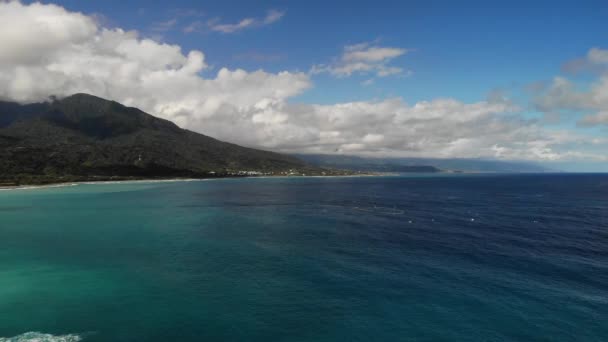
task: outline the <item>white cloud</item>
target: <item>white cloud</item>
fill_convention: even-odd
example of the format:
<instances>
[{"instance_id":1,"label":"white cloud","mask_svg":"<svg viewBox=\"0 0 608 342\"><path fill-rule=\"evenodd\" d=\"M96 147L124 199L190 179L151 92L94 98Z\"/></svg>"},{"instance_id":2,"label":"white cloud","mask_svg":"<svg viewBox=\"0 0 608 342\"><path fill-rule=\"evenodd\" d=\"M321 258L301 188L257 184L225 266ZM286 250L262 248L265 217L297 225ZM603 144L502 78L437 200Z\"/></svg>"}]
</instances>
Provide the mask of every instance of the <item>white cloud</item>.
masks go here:
<instances>
[{"instance_id":1,"label":"white cloud","mask_svg":"<svg viewBox=\"0 0 608 342\"><path fill-rule=\"evenodd\" d=\"M536 107L540 110L547 113L577 112L584 113L591 112L592 114L585 115L579 122L582 126L604 125L608 125L608 86L608 71L605 69L598 69L594 69L598 73L597 77L588 88L581 89L574 83L563 77L555 77L549 87L541 90L534 100ZM597 48L591 48L584 60L576 60L579 65L585 64L597 66L599 65L608 64L608 50L604 50Z\"/></svg>"},{"instance_id":2,"label":"white cloud","mask_svg":"<svg viewBox=\"0 0 608 342\"><path fill-rule=\"evenodd\" d=\"M604 50L599 48L592 48L588 53L587 57L590 62L596 64L608 64L608 50Z\"/></svg>"},{"instance_id":3,"label":"white cloud","mask_svg":"<svg viewBox=\"0 0 608 342\"><path fill-rule=\"evenodd\" d=\"M256 23L255 19L251 18L245 18L237 23L233 24L222 24L218 22L213 22L208 25L212 31L216 31L224 33L232 33L252 26Z\"/></svg>"},{"instance_id":4,"label":"white cloud","mask_svg":"<svg viewBox=\"0 0 608 342\"><path fill-rule=\"evenodd\" d=\"M236 23L230 24L226 23L222 23L217 19L212 20L208 22L208 26L210 30L223 33L233 33L244 29L269 25L278 21L285 15L285 11L269 10L264 18L245 18L241 20ZM192 26L188 26L188 30L185 32L192 32Z\"/></svg>"},{"instance_id":5,"label":"white cloud","mask_svg":"<svg viewBox=\"0 0 608 342\"><path fill-rule=\"evenodd\" d=\"M373 75L379 77L384 77L392 75L402 75L406 73L403 68L388 65L392 60L408 53L407 49L392 47L385 47L375 46L367 42L344 47L343 54L334 62L328 65L314 65L310 72L314 74L326 72L337 77L347 77L356 74Z\"/></svg>"},{"instance_id":6,"label":"white cloud","mask_svg":"<svg viewBox=\"0 0 608 342\"><path fill-rule=\"evenodd\" d=\"M342 59L347 62L359 61L370 62L383 62L400 56L406 53L407 50L400 48L378 47L371 47L366 44L357 44L359 45L347 46Z\"/></svg>"},{"instance_id":7,"label":"white cloud","mask_svg":"<svg viewBox=\"0 0 608 342\"><path fill-rule=\"evenodd\" d=\"M265 17L262 22L267 25L276 22L282 18L285 14L285 12L283 11L274 10L270 10Z\"/></svg>"},{"instance_id":8,"label":"white cloud","mask_svg":"<svg viewBox=\"0 0 608 342\"><path fill-rule=\"evenodd\" d=\"M140 108L150 113L173 121L182 127L221 139L250 146L286 152L352 153L364 155L446 157L484 157L555 160L566 158L582 158L585 154L570 147L592 143L574 141L569 137L546 131L535 121L522 119L516 112L518 108L501 98L473 103L465 103L452 99L438 99L408 104L401 98L322 105L293 103L292 99L312 86L310 74L284 71L276 73L221 68L211 77L204 76L207 67L204 54L200 51L183 52L180 47L139 37L136 32L103 28L91 17L67 11L61 7L36 3L27 6L17 2L0 2L0 22L9 24L0 33L0 98L28 102L45 100L50 95L64 96L79 92L86 92ZM358 45L345 48L345 62L372 65L371 72L378 74L390 59L405 54L405 50ZM592 144L597 150L607 146L607 141Z\"/></svg>"},{"instance_id":9,"label":"white cloud","mask_svg":"<svg viewBox=\"0 0 608 342\"><path fill-rule=\"evenodd\" d=\"M1 3L0 21L2 25L0 32L0 41L3 45L0 51L0 63L7 64L21 64L36 63L52 56L71 43L80 44L86 42L97 29L96 25L92 18L78 13L67 13L63 8L52 5L43 5L36 3L29 6L24 6L17 2ZM50 56L39 55L37 51L43 51Z\"/></svg>"},{"instance_id":10,"label":"white cloud","mask_svg":"<svg viewBox=\"0 0 608 342\"><path fill-rule=\"evenodd\" d=\"M273 74L261 71L251 72L221 68L214 78L203 78L200 74L206 67L204 53L194 50L185 55L179 46L160 43L147 39L140 38L136 32L102 28L91 18L77 13L69 12L58 6L37 4L25 5L16 2L0 3L0 22L10 23L10 30L0 30L0 42L4 47L0 52L0 97L25 102L45 100L49 95L65 96L77 92L86 92L140 106L155 114L183 122L188 121L183 113L190 113L196 108L197 115L201 117L211 115L213 111L228 103L237 108L244 108L265 100L276 102L297 94L310 86L310 80L306 74L285 72Z\"/></svg>"}]
</instances>

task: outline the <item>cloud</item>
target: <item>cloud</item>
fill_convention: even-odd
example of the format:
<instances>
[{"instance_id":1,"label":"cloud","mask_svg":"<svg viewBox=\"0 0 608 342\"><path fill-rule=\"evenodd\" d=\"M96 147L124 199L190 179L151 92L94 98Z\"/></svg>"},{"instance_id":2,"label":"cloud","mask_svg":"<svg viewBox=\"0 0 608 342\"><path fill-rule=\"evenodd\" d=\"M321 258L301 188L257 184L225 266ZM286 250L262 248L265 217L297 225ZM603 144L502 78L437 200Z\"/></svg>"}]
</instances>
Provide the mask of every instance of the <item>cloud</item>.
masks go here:
<instances>
[{"instance_id":1,"label":"cloud","mask_svg":"<svg viewBox=\"0 0 608 342\"><path fill-rule=\"evenodd\" d=\"M585 126L607 125L608 125L608 111L601 111L603 112L598 112L594 114L584 116L579 122L580 125Z\"/></svg>"},{"instance_id":2,"label":"cloud","mask_svg":"<svg viewBox=\"0 0 608 342\"><path fill-rule=\"evenodd\" d=\"M208 22L208 28L213 31L224 33L232 33L246 29L251 28L269 25L278 21L285 15L285 11L269 10L264 18L245 18L241 20L236 23L230 24L226 23L222 23L217 19L212 20ZM188 32L193 32L191 31L185 31Z\"/></svg>"},{"instance_id":3,"label":"cloud","mask_svg":"<svg viewBox=\"0 0 608 342\"><path fill-rule=\"evenodd\" d=\"M285 11L271 10L267 13L266 17L262 20L263 24L268 25L278 21L279 20L285 15Z\"/></svg>"},{"instance_id":4,"label":"cloud","mask_svg":"<svg viewBox=\"0 0 608 342\"><path fill-rule=\"evenodd\" d=\"M97 30L96 25L93 19L78 13L68 13L60 7L53 5L43 5L36 3L29 6L24 6L17 2L0 3L1 5L0 20L3 26L0 32L0 41L4 45L0 52L0 63L13 65L18 64L26 65L38 63L45 59L51 58L62 50L65 46L73 43L78 44L85 43ZM44 56L36 53L43 52L50 56Z\"/></svg>"},{"instance_id":5,"label":"cloud","mask_svg":"<svg viewBox=\"0 0 608 342\"><path fill-rule=\"evenodd\" d=\"M207 68L204 53L194 50L184 55L179 46L161 43L139 37L137 32L99 27L93 19L81 14L67 11L59 6L38 4L24 5L18 2L0 3L0 21L10 24L10 29L0 31L0 41L5 48L0 51L0 97L25 102L45 100L51 94L63 96L82 91L142 106L158 115L170 116L184 108L196 106L206 109L217 107L224 101L237 106L247 106L261 99L276 101L299 93L310 86L310 80L306 74L285 72L273 74L260 71L250 72L221 68L214 78L204 78L199 75Z\"/></svg>"},{"instance_id":6,"label":"cloud","mask_svg":"<svg viewBox=\"0 0 608 342\"><path fill-rule=\"evenodd\" d=\"M209 23L209 28L214 31L225 33L232 33L251 27L258 22L252 18L245 18L237 23L233 24L223 24L218 21L213 21Z\"/></svg>"},{"instance_id":7,"label":"cloud","mask_svg":"<svg viewBox=\"0 0 608 342\"><path fill-rule=\"evenodd\" d=\"M328 65L316 65L311 69L311 73L316 74L326 72L337 77L347 77L355 74L370 75L374 75L378 77L384 77L392 75L404 75L408 73L403 68L387 65L394 59L404 55L409 52L407 49L392 47L385 47L375 46L370 43L366 42L344 47L342 55L335 61Z\"/></svg>"},{"instance_id":8,"label":"cloud","mask_svg":"<svg viewBox=\"0 0 608 342\"><path fill-rule=\"evenodd\" d=\"M592 48L588 53L587 57L590 63L597 64L608 64L608 50L603 50L599 48Z\"/></svg>"},{"instance_id":9,"label":"cloud","mask_svg":"<svg viewBox=\"0 0 608 342\"><path fill-rule=\"evenodd\" d=\"M186 33L200 32L204 28L204 24L202 21L198 20L189 24L183 28L183 32Z\"/></svg>"},{"instance_id":10,"label":"cloud","mask_svg":"<svg viewBox=\"0 0 608 342\"><path fill-rule=\"evenodd\" d=\"M7 27L0 31L0 98L25 102L43 101L53 94L60 97L80 92L89 93L140 108L152 114L175 122L182 127L221 139L249 146L285 152L343 153L365 155L445 157L484 157L509 159L560 160L567 158L591 158L590 154L577 148L594 145L596 150L606 149L607 141L592 142L545 130L536 121L524 119L517 113L519 109L502 96L493 96L485 101L466 103L453 99L436 99L409 104L400 97L368 101L359 101L321 105L294 102L294 98L313 86L309 73L284 71L275 73L222 68L213 74L208 70L204 52L195 50L184 53L180 47L140 37L137 32L104 28L91 17L56 6L37 3L26 5L16 2L0 2L0 21ZM384 63L404 54L406 50L368 45L358 45L345 48L343 62L389 66ZM379 73L381 69L374 67L372 72Z\"/></svg>"},{"instance_id":11,"label":"cloud","mask_svg":"<svg viewBox=\"0 0 608 342\"><path fill-rule=\"evenodd\" d=\"M174 28L174 26L178 23L178 19L177 18L173 18L165 21L154 23L151 28L151 31L158 32L166 32Z\"/></svg>"},{"instance_id":12,"label":"cloud","mask_svg":"<svg viewBox=\"0 0 608 342\"><path fill-rule=\"evenodd\" d=\"M596 47L590 49L585 57L576 59L569 61L562 66L562 70L567 73L576 74L584 71L593 72L600 72L605 71L608 67L608 50L604 50Z\"/></svg>"},{"instance_id":13,"label":"cloud","mask_svg":"<svg viewBox=\"0 0 608 342\"><path fill-rule=\"evenodd\" d=\"M346 46L342 59L347 62L368 62L372 63L377 62L384 62L407 53L407 49L384 47L370 47L368 43Z\"/></svg>"},{"instance_id":14,"label":"cloud","mask_svg":"<svg viewBox=\"0 0 608 342\"><path fill-rule=\"evenodd\" d=\"M604 68L608 65L608 50L596 48L592 48L583 59L576 60L579 65L585 65L589 67L593 67L594 74L596 78L592 83L590 87L581 88L571 81L564 77L555 77L550 85L542 88L538 92L533 101L536 108L543 112L556 115L567 113L591 113L584 116L579 122L580 125L585 126L608 125L608 81L608 69Z\"/></svg>"}]
</instances>

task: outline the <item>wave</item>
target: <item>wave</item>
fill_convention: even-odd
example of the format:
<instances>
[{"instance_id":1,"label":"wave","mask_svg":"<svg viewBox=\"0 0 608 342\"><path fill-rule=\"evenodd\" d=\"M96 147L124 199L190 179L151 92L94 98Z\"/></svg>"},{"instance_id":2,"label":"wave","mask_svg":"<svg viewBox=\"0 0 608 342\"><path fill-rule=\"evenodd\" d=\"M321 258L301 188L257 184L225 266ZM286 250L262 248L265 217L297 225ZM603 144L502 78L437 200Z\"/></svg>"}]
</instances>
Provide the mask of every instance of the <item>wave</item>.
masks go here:
<instances>
[{"instance_id":1,"label":"wave","mask_svg":"<svg viewBox=\"0 0 608 342\"><path fill-rule=\"evenodd\" d=\"M30 190L39 189L54 188L69 187L76 186L79 184L77 183L58 183L60 184L40 185L32 185L20 186L2 187L1 186L0 191L5 191L24 190Z\"/></svg>"},{"instance_id":2,"label":"wave","mask_svg":"<svg viewBox=\"0 0 608 342\"><path fill-rule=\"evenodd\" d=\"M46 334L38 332L29 332L13 337L6 338L4 337L0 337L0 342L73 342L82 341L83 337L77 334L57 335Z\"/></svg>"}]
</instances>

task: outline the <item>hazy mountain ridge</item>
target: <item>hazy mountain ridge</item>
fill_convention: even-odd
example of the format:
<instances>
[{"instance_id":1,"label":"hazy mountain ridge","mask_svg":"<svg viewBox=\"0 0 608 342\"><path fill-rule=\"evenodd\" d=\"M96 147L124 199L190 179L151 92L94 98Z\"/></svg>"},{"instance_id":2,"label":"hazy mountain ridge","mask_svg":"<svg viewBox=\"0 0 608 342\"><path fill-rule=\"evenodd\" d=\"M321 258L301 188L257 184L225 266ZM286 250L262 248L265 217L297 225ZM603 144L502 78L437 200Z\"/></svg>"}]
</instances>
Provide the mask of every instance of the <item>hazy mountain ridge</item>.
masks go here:
<instances>
[{"instance_id":1,"label":"hazy mountain ridge","mask_svg":"<svg viewBox=\"0 0 608 342\"><path fill-rule=\"evenodd\" d=\"M529 162L465 158L436 159L432 158L383 158L363 157L344 155L308 154L295 154L295 156L312 165L327 168L337 168L361 171L396 172L430 172L449 171L472 172L549 172L553 170L537 164Z\"/></svg>"}]
</instances>

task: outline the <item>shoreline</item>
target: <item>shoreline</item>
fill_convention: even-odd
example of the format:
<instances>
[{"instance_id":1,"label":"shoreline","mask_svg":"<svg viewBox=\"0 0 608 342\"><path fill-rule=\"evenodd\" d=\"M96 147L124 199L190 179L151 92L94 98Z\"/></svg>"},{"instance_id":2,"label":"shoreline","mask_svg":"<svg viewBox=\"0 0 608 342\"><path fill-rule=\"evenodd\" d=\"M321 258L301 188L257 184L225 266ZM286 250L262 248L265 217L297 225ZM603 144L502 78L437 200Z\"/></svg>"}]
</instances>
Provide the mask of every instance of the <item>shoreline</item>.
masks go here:
<instances>
[{"instance_id":1,"label":"shoreline","mask_svg":"<svg viewBox=\"0 0 608 342\"><path fill-rule=\"evenodd\" d=\"M112 184L135 183L159 183L182 182L205 181L224 178L217 178L178 178L156 179L155 178L147 179L104 180L96 181L83 181L63 182L44 184L34 184L10 186L0 186L0 191L23 190L31 190L51 188L71 187L81 185L103 185Z\"/></svg>"},{"instance_id":2,"label":"shoreline","mask_svg":"<svg viewBox=\"0 0 608 342\"><path fill-rule=\"evenodd\" d=\"M211 181L214 180L239 179L257 179L288 178L349 178L372 177L387 177L405 175L410 173L403 173L381 172L379 173L366 173L335 175L308 175L304 176L298 175L285 175L243 176L215 177L201 178L153 178L131 179L103 180L87 180L62 182L39 184L11 185L0 185L0 192L18 190L32 190L52 188L71 187L81 185L96 185L140 183L160 183L183 182ZM483 172L441 172L437 174L448 175L479 175L483 174L488 175L513 174L513 175L530 174L569 174L564 172L517 173Z\"/></svg>"},{"instance_id":3,"label":"shoreline","mask_svg":"<svg viewBox=\"0 0 608 342\"><path fill-rule=\"evenodd\" d=\"M110 184L141 183L160 183L183 182L209 181L214 180L237 179L248 179L293 178L339 178L362 177L374 177L389 176L393 174L355 174L351 175L322 175L300 176L279 175L275 176L245 176L223 177L197 178L173 178L161 179L157 178L141 179L106 180L101 180L97 181L93 180L82 181L62 182L43 184L33 184L9 186L0 186L0 191L25 190L32 190L52 188L56 188L69 187L81 185L105 185Z\"/></svg>"},{"instance_id":4,"label":"shoreline","mask_svg":"<svg viewBox=\"0 0 608 342\"><path fill-rule=\"evenodd\" d=\"M461 172L411 173L377 172L371 173L361 173L347 174L325 175L265 175L213 177L201 178L147 178L91 180L82 180L61 182L37 183L18 185L0 185L0 192L14 190L29 190L86 185L120 184L127 183L158 183L181 182L208 181L213 180L238 179L248 179L295 178L348 178L371 177L382 177L401 176L411 174L450 175L503 175L508 174L512 175L533 174L577 174L579 173L559 172ZM583 174L596 174L594 173L580 173Z\"/></svg>"}]
</instances>

